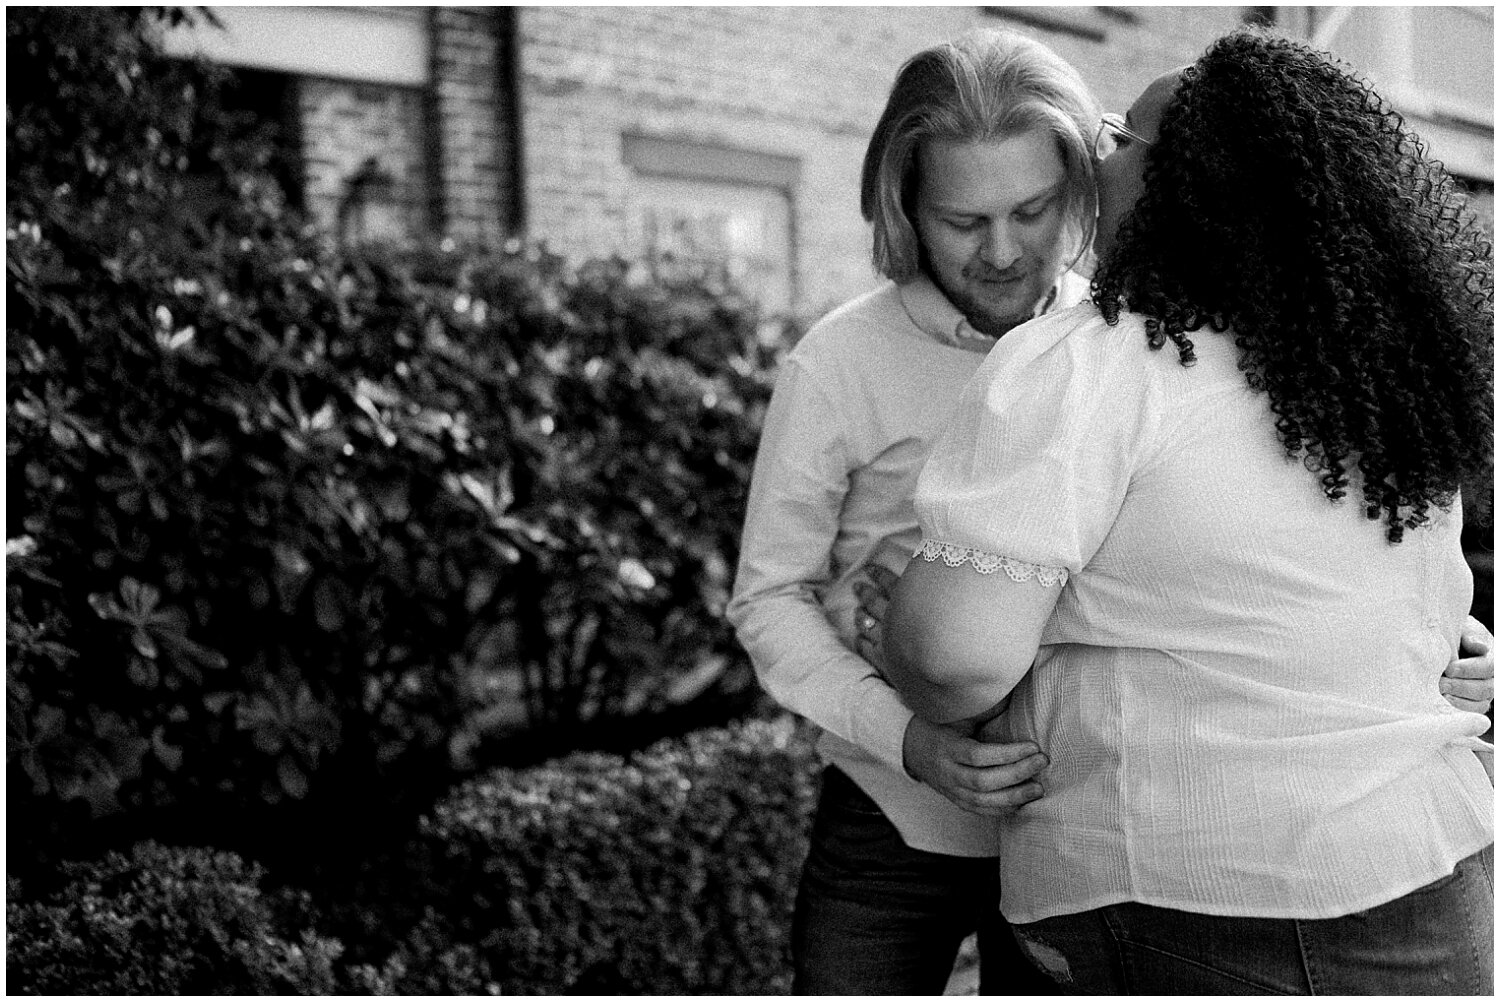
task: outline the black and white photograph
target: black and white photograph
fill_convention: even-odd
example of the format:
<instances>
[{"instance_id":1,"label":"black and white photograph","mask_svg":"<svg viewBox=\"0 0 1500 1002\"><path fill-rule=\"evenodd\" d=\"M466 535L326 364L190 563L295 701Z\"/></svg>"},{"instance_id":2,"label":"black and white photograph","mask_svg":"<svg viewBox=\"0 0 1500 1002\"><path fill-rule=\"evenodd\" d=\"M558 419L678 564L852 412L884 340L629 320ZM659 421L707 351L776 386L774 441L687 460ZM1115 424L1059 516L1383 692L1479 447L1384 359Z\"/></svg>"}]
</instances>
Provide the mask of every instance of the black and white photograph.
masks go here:
<instances>
[{"instance_id":1,"label":"black and white photograph","mask_svg":"<svg viewBox=\"0 0 1500 1002\"><path fill-rule=\"evenodd\" d=\"M52 996L1494 995L1494 6L544 5L7 6L6 994Z\"/></svg>"}]
</instances>

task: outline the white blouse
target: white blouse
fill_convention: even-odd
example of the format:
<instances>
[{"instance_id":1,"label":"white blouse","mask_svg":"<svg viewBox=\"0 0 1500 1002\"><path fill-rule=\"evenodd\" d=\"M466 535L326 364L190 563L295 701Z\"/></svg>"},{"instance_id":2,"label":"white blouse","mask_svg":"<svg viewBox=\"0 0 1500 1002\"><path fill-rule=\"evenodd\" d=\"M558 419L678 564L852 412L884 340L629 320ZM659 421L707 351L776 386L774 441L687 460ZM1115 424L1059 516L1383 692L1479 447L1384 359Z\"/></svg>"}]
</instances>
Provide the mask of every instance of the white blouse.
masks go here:
<instances>
[{"instance_id":1,"label":"white blouse","mask_svg":"<svg viewBox=\"0 0 1500 1002\"><path fill-rule=\"evenodd\" d=\"M1473 583L1459 545L1459 505L1391 546L1381 523L1365 519L1356 484L1347 503L1329 503L1314 475L1284 453L1265 394L1249 389L1230 334L1195 333L1197 364L1184 368L1172 343L1152 352L1138 316L1109 327L1090 304L1043 317L1006 334L976 374L920 478L916 501L927 557L980 566L1001 559L1041 578L1030 587L1063 586L1034 668L1016 689L1002 728L1005 740L1035 740L1050 757L1041 798L1013 814L1002 827L1002 912L1016 923L1131 901L1219 915L1316 918L1346 914L1394 899L1450 872L1456 862L1493 842L1493 791L1483 766L1485 717L1455 709L1439 693L1438 678L1454 655Z\"/></svg>"}]
</instances>

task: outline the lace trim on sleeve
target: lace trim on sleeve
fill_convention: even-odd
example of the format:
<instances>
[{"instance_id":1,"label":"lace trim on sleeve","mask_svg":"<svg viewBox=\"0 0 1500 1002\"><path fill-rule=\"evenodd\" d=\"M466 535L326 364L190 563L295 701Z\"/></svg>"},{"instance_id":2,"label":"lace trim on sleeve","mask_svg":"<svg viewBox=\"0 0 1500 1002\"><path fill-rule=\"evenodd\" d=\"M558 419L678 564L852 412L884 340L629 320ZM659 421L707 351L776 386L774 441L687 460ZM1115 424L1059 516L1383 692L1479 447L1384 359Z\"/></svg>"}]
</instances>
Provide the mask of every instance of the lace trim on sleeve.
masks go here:
<instances>
[{"instance_id":1,"label":"lace trim on sleeve","mask_svg":"<svg viewBox=\"0 0 1500 1002\"><path fill-rule=\"evenodd\" d=\"M959 567L968 562L979 574L990 574L1002 568L1008 577L1017 582L1023 582L1035 578L1042 586L1065 585L1068 577L1068 569L1024 562L1007 557L928 538L924 540L913 555L931 563L940 558L950 567Z\"/></svg>"}]
</instances>

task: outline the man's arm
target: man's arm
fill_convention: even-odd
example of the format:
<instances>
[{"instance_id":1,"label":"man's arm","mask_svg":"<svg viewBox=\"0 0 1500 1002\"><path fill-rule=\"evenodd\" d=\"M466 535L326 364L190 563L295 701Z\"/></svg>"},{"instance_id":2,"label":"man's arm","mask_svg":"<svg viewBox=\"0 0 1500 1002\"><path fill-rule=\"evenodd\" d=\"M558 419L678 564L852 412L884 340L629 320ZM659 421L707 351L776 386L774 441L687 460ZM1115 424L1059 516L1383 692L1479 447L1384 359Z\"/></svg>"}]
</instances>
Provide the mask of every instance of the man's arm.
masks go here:
<instances>
[{"instance_id":1,"label":"man's arm","mask_svg":"<svg viewBox=\"0 0 1500 1002\"><path fill-rule=\"evenodd\" d=\"M912 713L873 668L842 643L818 595L829 583L831 554L848 488L847 447L840 430L844 409L793 357L780 374L766 417L754 470L733 596L726 612L765 689L780 704L868 752L897 770L902 767L902 739Z\"/></svg>"}]
</instances>

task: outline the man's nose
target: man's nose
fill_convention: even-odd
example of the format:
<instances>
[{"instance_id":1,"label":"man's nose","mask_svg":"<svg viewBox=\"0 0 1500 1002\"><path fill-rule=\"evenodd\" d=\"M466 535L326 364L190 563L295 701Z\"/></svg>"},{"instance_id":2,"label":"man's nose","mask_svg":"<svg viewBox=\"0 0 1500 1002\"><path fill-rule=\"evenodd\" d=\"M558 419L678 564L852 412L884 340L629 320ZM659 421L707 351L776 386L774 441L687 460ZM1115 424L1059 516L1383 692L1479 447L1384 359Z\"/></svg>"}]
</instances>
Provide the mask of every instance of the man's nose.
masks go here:
<instances>
[{"instance_id":1,"label":"man's nose","mask_svg":"<svg viewBox=\"0 0 1500 1002\"><path fill-rule=\"evenodd\" d=\"M988 225L980 250L981 258L992 267L998 270L1005 270L1017 262L1021 255L1021 248L1009 226L1004 221L997 221Z\"/></svg>"}]
</instances>

